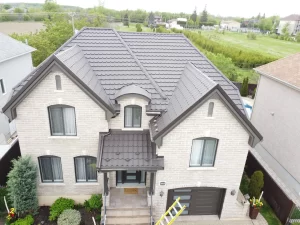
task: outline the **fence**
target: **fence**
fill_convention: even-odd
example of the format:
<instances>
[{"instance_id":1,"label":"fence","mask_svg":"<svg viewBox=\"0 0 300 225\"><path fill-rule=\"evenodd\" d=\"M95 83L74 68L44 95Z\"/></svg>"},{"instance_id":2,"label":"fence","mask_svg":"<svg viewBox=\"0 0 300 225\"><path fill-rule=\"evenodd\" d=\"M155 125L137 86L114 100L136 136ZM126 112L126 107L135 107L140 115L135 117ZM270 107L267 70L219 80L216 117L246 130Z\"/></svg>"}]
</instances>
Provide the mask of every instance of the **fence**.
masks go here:
<instances>
[{"instance_id":1,"label":"fence","mask_svg":"<svg viewBox=\"0 0 300 225\"><path fill-rule=\"evenodd\" d=\"M296 206L291 214L289 221L290 224L296 223L300 223L300 206Z\"/></svg>"}]
</instances>

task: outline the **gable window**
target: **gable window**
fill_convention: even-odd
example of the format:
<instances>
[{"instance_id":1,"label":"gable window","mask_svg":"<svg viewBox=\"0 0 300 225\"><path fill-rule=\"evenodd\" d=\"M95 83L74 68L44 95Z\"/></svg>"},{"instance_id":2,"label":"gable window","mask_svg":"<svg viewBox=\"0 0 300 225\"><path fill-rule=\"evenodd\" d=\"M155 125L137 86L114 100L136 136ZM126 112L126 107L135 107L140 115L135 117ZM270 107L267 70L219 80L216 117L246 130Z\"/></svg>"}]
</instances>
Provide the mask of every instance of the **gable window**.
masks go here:
<instances>
[{"instance_id":1,"label":"gable window","mask_svg":"<svg viewBox=\"0 0 300 225\"><path fill-rule=\"evenodd\" d=\"M51 182L63 182L63 175L62 170L61 159L60 157L52 156L42 156L37 159L39 159L39 163L41 176L42 182L46 182L44 183Z\"/></svg>"},{"instance_id":2,"label":"gable window","mask_svg":"<svg viewBox=\"0 0 300 225\"><path fill-rule=\"evenodd\" d=\"M75 166L76 182L96 182L97 180L96 162L96 158L94 157L86 156L82 156L80 157L76 157L74 158L75 162Z\"/></svg>"},{"instance_id":3,"label":"gable window","mask_svg":"<svg viewBox=\"0 0 300 225\"><path fill-rule=\"evenodd\" d=\"M0 79L0 85L1 93L4 94L6 93L4 84L4 80L2 79Z\"/></svg>"},{"instance_id":4,"label":"gable window","mask_svg":"<svg viewBox=\"0 0 300 225\"><path fill-rule=\"evenodd\" d=\"M125 109L125 113L124 118L125 122L124 127L139 128L141 127L141 121L142 107L133 105L129 106L126 106Z\"/></svg>"},{"instance_id":5,"label":"gable window","mask_svg":"<svg viewBox=\"0 0 300 225\"><path fill-rule=\"evenodd\" d=\"M212 167L214 166L216 153L217 148L218 140L213 138L201 138L197 139L194 139L192 143L192 149L190 159L190 167Z\"/></svg>"},{"instance_id":6,"label":"gable window","mask_svg":"<svg viewBox=\"0 0 300 225\"><path fill-rule=\"evenodd\" d=\"M61 79L62 78L58 75L56 75L55 78L56 86L56 90L62 90Z\"/></svg>"},{"instance_id":7,"label":"gable window","mask_svg":"<svg viewBox=\"0 0 300 225\"><path fill-rule=\"evenodd\" d=\"M209 104L208 111L208 115L206 116L211 117L213 116L214 105L214 102L210 102Z\"/></svg>"},{"instance_id":8,"label":"gable window","mask_svg":"<svg viewBox=\"0 0 300 225\"><path fill-rule=\"evenodd\" d=\"M54 105L56 106L52 106L48 107L49 113L50 122L51 134L53 136L76 136L77 132L76 129L75 108L70 106L58 105Z\"/></svg>"}]
</instances>

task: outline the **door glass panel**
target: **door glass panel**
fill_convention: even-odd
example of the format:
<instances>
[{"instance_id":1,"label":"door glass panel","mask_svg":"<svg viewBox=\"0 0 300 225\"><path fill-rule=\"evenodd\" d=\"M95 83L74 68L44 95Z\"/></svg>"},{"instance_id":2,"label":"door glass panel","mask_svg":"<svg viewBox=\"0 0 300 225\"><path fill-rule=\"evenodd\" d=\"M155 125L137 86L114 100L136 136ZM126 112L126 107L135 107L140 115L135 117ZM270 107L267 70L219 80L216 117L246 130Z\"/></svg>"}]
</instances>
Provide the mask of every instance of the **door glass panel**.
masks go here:
<instances>
[{"instance_id":1,"label":"door glass panel","mask_svg":"<svg viewBox=\"0 0 300 225\"><path fill-rule=\"evenodd\" d=\"M125 172L130 173L136 173L136 170L128 170Z\"/></svg>"},{"instance_id":2,"label":"door glass panel","mask_svg":"<svg viewBox=\"0 0 300 225\"><path fill-rule=\"evenodd\" d=\"M141 171L141 181L139 182L144 183L145 183L146 172L145 171Z\"/></svg>"},{"instance_id":3,"label":"door glass panel","mask_svg":"<svg viewBox=\"0 0 300 225\"><path fill-rule=\"evenodd\" d=\"M136 176L134 175L127 175L126 178L128 180L136 180Z\"/></svg>"},{"instance_id":4,"label":"door glass panel","mask_svg":"<svg viewBox=\"0 0 300 225\"><path fill-rule=\"evenodd\" d=\"M181 202L181 205L184 206L185 205L187 207L191 206L190 205L190 203L185 203Z\"/></svg>"},{"instance_id":5,"label":"door glass panel","mask_svg":"<svg viewBox=\"0 0 300 225\"><path fill-rule=\"evenodd\" d=\"M189 195L184 195L182 196L173 196L173 200L175 200L179 197L180 197L180 200L190 200L191 196Z\"/></svg>"},{"instance_id":6,"label":"door glass panel","mask_svg":"<svg viewBox=\"0 0 300 225\"><path fill-rule=\"evenodd\" d=\"M191 192L191 189L177 189L175 190L173 191L175 192Z\"/></svg>"},{"instance_id":7,"label":"door glass panel","mask_svg":"<svg viewBox=\"0 0 300 225\"><path fill-rule=\"evenodd\" d=\"M122 183L122 171L117 171L117 183Z\"/></svg>"}]
</instances>

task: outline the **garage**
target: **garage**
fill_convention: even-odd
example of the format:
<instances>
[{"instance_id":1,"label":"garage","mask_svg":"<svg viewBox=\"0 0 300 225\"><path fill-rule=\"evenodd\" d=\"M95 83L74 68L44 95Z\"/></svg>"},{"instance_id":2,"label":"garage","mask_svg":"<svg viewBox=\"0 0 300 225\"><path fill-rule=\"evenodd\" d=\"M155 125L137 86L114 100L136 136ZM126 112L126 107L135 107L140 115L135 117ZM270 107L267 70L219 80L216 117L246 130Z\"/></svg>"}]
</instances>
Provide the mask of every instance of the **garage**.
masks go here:
<instances>
[{"instance_id":1,"label":"garage","mask_svg":"<svg viewBox=\"0 0 300 225\"><path fill-rule=\"evenodd\" d=\"M225 189L217 188L199 187L194 188L189 188L171 189L168 191L167 210L179 196L180 198L180 202L182 205L186 205L186 210L180 215L218 215L220 216L223 204L225 193Z\"/></svg>"}]
</instances>

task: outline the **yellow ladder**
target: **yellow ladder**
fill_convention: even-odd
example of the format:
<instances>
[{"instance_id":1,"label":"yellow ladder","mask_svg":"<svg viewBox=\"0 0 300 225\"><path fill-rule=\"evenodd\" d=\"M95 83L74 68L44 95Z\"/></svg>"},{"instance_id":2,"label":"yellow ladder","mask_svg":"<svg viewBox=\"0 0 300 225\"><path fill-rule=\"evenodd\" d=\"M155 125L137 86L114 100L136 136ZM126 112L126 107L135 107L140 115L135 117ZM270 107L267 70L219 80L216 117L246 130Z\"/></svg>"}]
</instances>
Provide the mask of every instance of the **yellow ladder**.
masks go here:
<instances>
[{"instance_id":1,"label":"yellow ladder","mask_svg":"<svg viewBox=\"0 0 300 225\"><path fill-rule=\"evenodd\" d=\"M166 213L161 216L161 217L155 225L170 225L174 223L174 222L181 213L185 210L186 206L182 206L179 201L180 199L180 197L179 196L176 200L169 208L166 212ZM171 210L174 210L176 214L174 217L172 214ZM180 209L178 212L176 209L176 205L178 205ZM171 220L168 219L167 216L170 216L171 218ZM168 222L165 224L162 222L164 221Z\"/></svg>"}]
</instances>

